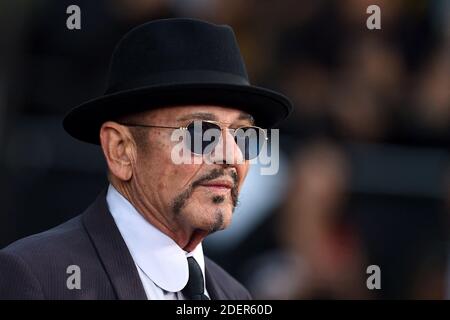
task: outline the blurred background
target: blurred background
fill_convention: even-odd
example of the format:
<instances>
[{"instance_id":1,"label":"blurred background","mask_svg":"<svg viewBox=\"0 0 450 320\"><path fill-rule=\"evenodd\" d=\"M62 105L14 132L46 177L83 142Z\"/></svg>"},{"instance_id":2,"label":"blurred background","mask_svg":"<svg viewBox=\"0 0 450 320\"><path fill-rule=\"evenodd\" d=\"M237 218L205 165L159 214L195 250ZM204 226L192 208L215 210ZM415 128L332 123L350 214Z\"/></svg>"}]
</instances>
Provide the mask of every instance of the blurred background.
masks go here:
<instances>
[{"instance_id":1,"label":"blurred background","mask_svg":"<svg viewBox=\"0 0 450 320\"><path fill-rule=\"evenodd\" d=\"M63 131L61 123L64 114L77 104L103 94L111 52L122 35L136 25L157 18L190 17L233 26L238 39L252 83L281 91L292 99L295 109L290 119L280 128L281 162L279 174L272 176L260 176L257 166L250 170L232 226L228 230L212 235L204 244L206 253L247 286L256 299L450 299L449 221L450 195L450 0L350 0L328 1L270 0L9 0L0 2L0 248L22 237L48 229L82 212L107 184L104 162L99 148L76 141ZM381 30L368 30L366 8L374 3L381 8ZM68 30L66 7L75 4L81 8L81 30ZM367 290L368 265L378 265L381 271L381 290Z\"/></svg>"}]
</instances>

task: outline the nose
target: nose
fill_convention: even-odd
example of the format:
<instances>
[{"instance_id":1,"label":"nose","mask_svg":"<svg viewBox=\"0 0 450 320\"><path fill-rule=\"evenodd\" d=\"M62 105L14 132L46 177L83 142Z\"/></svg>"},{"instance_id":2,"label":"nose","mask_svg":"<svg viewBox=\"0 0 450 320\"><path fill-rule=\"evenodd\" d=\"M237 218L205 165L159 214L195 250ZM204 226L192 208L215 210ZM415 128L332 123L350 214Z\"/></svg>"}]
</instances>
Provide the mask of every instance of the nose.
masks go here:
<instances>
[{"instance_id":1,"label":"nose","mask_svg":"<svg viewBox=\"0 0 450 320\"><path fill-rule=\"evenodd\" d=\"M219 164L236 165L243 164L245 159L233 136L232 131L227 128L223 128L218 143L211 154L212 159L214 163Z\"/></svg>"}]
</instances>

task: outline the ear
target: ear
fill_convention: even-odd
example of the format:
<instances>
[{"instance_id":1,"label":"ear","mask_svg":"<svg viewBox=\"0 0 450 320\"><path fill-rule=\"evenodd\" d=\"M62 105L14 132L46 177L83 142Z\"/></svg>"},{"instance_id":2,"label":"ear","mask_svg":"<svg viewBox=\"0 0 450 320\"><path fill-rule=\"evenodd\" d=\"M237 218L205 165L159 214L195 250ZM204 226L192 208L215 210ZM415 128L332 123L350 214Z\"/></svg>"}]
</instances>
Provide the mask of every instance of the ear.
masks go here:
<instances>
[{"instance_id":1,"label":"ear","mask_svg":"<svg viewBox=\"0 0 450 320\"><path fill-rule=\"evenodd\" d=\"M101 145L107 164L112 175L123 181L127 181L131 179L133 172L133 162L136 158L136 146L127 127L111 121L107 121L101 126L100 133L100 139Z\"/></svg>"}]
</instances>

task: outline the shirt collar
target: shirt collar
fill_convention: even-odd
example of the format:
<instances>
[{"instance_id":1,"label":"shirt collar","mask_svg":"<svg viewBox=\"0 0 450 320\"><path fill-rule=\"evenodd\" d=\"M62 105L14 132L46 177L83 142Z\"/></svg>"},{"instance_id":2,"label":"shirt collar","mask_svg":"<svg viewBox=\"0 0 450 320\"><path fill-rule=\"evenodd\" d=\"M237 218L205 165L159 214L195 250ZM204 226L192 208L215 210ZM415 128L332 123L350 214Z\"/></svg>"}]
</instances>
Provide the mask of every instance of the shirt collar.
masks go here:
<instances>
[{"instance_id":1,"label":"shirt collar","mask_svg":"<svg viewBox=\"0 0 450 320\"><path fill-rule=\"evenodd\" d=\"M192 251L188 253L178 246L175 241L148 222L133 206L127 199L123 196L110 184L108 190L106 198L107 203L112 216L135 262L138 266L156 285L165 290L171 292L177 292L182 290L188 282L189 275L187 257L193 256L202 269L204 281L205 281L205 268L204 257L201 243Z\"/></svg>"}]
</instances>

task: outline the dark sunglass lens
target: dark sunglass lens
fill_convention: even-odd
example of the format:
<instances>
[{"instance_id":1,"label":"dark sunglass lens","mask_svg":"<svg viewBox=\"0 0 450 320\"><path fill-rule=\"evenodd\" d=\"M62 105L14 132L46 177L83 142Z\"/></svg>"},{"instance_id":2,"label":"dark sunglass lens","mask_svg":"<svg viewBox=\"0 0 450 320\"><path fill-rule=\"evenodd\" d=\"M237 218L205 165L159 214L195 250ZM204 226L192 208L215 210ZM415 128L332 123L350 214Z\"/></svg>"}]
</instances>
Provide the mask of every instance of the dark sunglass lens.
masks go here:
<instances>
[{"instance_id":1,"label":"dark sunglass lens","mask_svg":"<svg viewBox=\"0 0 450 320\"><path fill-rule=\"evenodd\" d=\"M205 121L194 121L187 126L187 130L190 136L190 142L189 147L192 153L199 155L212 152L219 139L221 131L220 132L220 127L216 124Z\"/></svg>"},{"instance_id":2,"label":"dark sunglass lens","mask_svg":"<svg viewBox=\"0 0 450 320\"><path fill-rule=\"evenodd\" d=\"M246 160L254 159L258 156L261 149L265 140L264 137L265 137L264 132L260 129L256 127L243 127L235 130L235 140L243 155Z\"/></svg>"}]
</instances>

